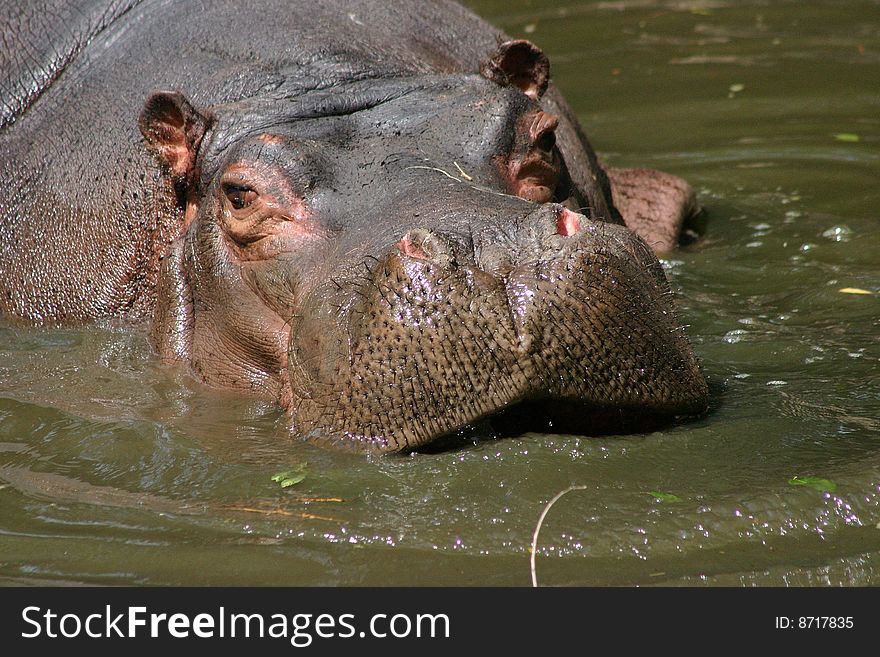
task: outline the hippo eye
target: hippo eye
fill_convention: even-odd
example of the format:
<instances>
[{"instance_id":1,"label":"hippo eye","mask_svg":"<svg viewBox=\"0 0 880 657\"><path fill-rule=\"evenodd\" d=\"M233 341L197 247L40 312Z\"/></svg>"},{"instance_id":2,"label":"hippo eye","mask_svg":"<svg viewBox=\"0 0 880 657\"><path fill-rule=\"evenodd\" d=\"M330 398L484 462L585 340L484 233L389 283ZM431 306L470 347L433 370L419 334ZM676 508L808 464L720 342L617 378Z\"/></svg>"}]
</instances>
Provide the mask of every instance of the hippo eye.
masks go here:
<instances>
[{"instance_id":1,"label":"hippo eye","mask_svg":"<svg viewBox=\"0 0 880 657\"><path fill-rule=\"evenodd\" d=\"M554 130L549 130L540 136L535 145L540 150L546 152L551 152L556 143L556 136Z\"/></svg>"},{"instance_id":2,"label":"hippo eye","mask_svg":"<svg viewBox=\"0 0 880 657\"><path fill-rule=\"evenodd\" d=\"M223 190L226 197L234 209L239 210L246 208L254 202L257 198L257 192L250 187L237 185L228 184L223 186Z\"/></svg>"}]
</instances>

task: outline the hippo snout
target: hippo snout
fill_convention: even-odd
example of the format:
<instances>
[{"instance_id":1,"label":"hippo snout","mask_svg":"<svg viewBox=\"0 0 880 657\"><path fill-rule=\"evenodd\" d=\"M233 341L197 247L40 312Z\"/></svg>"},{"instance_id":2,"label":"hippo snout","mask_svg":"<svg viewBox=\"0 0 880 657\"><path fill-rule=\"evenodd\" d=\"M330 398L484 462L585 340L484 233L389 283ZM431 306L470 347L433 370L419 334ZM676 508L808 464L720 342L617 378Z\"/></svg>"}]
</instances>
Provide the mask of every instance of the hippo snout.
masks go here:
<instances>
[{"instance_id":1,"label":"hippo snout","mask_svg":"<svg viewBox=\"0 0 880 657\"><path fill-rule=\"evenodd\" d=\"M667 417L704 412L709 394L691 347L671 310L669 285L655 256L641 240L621 226L597 222L549 203L509 224L507 230L464 234L419 227L408 229L381 255L366 259L365 275L316 291L304 320L291 327L290 376L294 392L291 412L298 432L367 443L384 452L411 449L520 404L538 404L563 430L591 434L611 417Z\"/></svg>"}]
</instances>

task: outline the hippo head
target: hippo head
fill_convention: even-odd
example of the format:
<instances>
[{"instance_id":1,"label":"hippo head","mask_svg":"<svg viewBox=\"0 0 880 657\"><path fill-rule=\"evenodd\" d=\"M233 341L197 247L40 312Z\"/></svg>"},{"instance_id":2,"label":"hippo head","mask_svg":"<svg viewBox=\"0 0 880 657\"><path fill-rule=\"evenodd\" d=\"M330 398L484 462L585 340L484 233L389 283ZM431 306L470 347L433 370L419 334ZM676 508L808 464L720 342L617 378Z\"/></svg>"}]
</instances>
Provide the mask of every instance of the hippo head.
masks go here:
<instances>
[{"instance_id":1,"label":"hippo head","mask_svg":"<svg viewBox=\"0 0 880 657\"><path fill-rule=\"evenodd\" d=\"M280 400L297 434L362 445L383 451L409 450L514 408L526 409L520 430L540 429L587 434L636 422L702 412L707 405L707 387L683 330L674 318L669 285L653 251L625 227L577 212L585 203L554 143L555 117L541 109L540 98L546 84L546 60L532 46L503 49L479 74L431 75L354 82L289 98L252 98L198 110L179 92L154 92L139 119L148 147L158 154L179 206L183 229L162 264L152 339L165 359L184 361L205 382Z\"/></svg>"}]
</instances>

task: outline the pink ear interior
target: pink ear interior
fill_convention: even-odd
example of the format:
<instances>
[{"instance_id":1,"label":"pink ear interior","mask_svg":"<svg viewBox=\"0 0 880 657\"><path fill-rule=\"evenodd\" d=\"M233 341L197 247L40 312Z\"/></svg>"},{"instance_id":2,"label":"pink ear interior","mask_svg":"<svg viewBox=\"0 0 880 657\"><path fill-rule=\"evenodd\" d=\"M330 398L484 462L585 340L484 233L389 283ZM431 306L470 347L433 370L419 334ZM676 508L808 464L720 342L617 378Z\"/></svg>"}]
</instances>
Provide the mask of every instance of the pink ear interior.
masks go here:
<instances>
[{"instance_id":1,"label":"pink ear interior","mask_svg":"<svg viewBox=\"0 0 880 657\"><path fill-rule=\"evenodd\" d=\"M207 119L195 109L180 92L156 91L149 96L139 117L138 124L147 144L169 168L175 178L185 178L195 164L197 149L207 127Z\"/></svg>"}]
</instances>

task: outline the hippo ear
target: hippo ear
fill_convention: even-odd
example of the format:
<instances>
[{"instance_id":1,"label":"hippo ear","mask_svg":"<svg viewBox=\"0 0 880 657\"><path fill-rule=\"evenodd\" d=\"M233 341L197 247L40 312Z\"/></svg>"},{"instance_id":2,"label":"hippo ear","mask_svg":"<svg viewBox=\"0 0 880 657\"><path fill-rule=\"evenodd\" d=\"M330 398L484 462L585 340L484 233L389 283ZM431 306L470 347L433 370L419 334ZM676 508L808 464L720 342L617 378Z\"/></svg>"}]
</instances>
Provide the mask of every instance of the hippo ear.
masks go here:
<instances>
[{"instance_id":1,"label":"hippo ear","mask_svg":"<svg viewBox=\"0 0 880 657\"><path fill-rule=\"evenodd\" d=\"M481 67L480 71L483 76L503 86L513 85L518 87L531 98L537 100L546 91L549 81L549 60L539 48L529 41L525 40L510 40L499 44L497 49Z\"/></svg>"},{"instance_id":2,"label":"hippo ear","mask_svg":"<svg viewBox=\"0 0 880 657\"><path fill-rule=\"evenodd\" d=\"M198 112L182 93L169 91L155 91L148 97L139 117L138 126L149 148L156 152L178 180L187 178L194 166L199 145L210 122L206 116Z\"/></svg>"}]
</instances>

